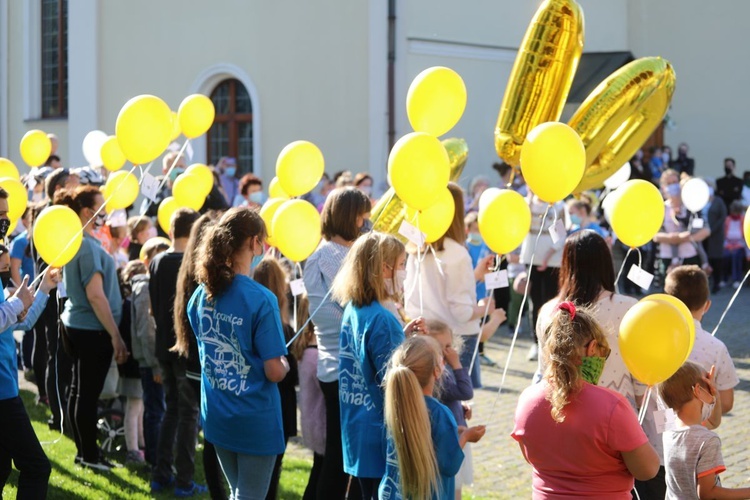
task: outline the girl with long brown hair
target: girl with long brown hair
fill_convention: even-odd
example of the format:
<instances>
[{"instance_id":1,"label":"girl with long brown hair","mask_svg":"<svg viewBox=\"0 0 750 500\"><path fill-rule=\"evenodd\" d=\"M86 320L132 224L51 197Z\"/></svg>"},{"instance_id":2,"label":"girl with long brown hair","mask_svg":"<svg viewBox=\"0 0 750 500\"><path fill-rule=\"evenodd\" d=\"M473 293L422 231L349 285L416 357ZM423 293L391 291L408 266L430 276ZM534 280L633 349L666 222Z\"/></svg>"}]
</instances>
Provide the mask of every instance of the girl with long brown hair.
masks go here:
<instances>
[{"instance_id":1,"label":"girl with long brown hair","mask_svg":"<svg viewBox=\"0 0 750 500\"><path fill-rule=\"evenodd\" d=\"M571 302L562 302L555 308L550 325L546 331L542 354L546 366L543 382L529 387L520 396L515 415L515 426L511 436L518 441L524 457L533 467L533 498L548 498L562 496L630 499L635 479L648 480L655 476L659 468L659 458L639 424L635 413L625 398L618 393L596 385L609 352L608 340L589 309L578 308Z\"/></svg>"},{"instance_id":2,"label":"girl with long brown hair","mask_svg":"<svg viewBox=\"0 0 750 500\"><path fill-rule=\"evenodd\" d=\"M266 495L277 455L285 450L279 393L276 386L287 374L286 350L277 297L267 289L250 278L254 258L262 256L266 232L264 223L257 213L247 208L236 208L228 211L207 231L200 248L196 268L196 277L199 284L187 307L190 324L197 338L202 374L201 417L206 438L213 443L234 498L240 498L246 495Z\"/></svg>"},{"instance_id":3,"label":"girl with long brown hair","mask_svg":"<svg viewBox=\"0 0 750 500\"><path fill-rule=\"evenodd\" d=\"M435 386L443 371L443 357L441 345L432 337L417 335L406 340L393 354L386 374L385 385L385 420L389 438L386 474L380 484L379 491L381 497L394 497L394 489L399 491L403 498L425 499L430 498L455 499L455 477L464 459L463 446L468 442L477 442L485 433L484 426L462 428L460 433L455 419L449 409L433 397Z\"/></svg>"}]
</instances>

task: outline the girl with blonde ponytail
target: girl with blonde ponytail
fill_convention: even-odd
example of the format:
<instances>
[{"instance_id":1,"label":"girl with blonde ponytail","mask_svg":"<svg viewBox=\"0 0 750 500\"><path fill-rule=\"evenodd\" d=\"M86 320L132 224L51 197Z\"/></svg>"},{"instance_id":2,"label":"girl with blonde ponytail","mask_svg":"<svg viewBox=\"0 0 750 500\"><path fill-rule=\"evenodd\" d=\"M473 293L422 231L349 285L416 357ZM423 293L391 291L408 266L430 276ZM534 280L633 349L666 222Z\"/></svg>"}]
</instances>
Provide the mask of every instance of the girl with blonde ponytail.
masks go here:
<instances>
[{"instance_id":1,"label":"girl with blonde ponytail","mask_svg":"<svg viewBox=\"0 0 750 500\"><path fill-rule=\"evenodd\" d=\"M462 448L468 441L477 442L484 434L485 430L483 426L462 429L461 433L450 410L432 397L435 384L443 370L443 355L439 343L431 337L418 335L408 339L393 353L385 379L385 418L388 435L388 448L386 464L386 473L379 487L379 498L395 498L424 499L454 499L455 477L464 458Z\"/></svg>"},{"instance_id":2,"label":"girl with blonde ponytail","mask_svg":"<svg viewBox=\"0 0 750 500\"><path fill-rule=\"evenodd\" d=\"M643 481L653 478L659 470L659 459L638 422L637 416L625 397L610 389L596 385L610 351L606 337L589 309L576 307L572 302L563 302L557 305L545 334L542 355L546 368L543 381L528 388L521 394L515 414L515 426L511 436L518 441L525 459L533 466L533 499L556 498L561 496L630 499L635 479Z\"/></svg>"}]
</instances>

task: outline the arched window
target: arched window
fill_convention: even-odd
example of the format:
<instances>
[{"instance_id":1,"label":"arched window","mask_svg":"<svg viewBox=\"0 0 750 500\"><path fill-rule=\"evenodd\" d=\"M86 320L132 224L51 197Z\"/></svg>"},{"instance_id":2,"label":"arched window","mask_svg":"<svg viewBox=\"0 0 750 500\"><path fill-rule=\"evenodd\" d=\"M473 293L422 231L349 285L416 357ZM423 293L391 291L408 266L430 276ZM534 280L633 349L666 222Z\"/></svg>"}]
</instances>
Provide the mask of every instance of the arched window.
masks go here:
<instances>
[{"instance_id":1,"label":"arched window","mask_svg":"<svg viewBox=\"0 0 750 500\"><path fill-rule=\"evenodd\" d=\"M254 172L253 157L253 120L251 100L247 90L240 81L233 79L227 79L218 84L210 94L216 110L215 122L207 133L207 163L214 164L223 156L229 156L237 159L239 172L244 173Z\"/></svg>"},{"instance_id":2,"label":"arched window","mask_svg":"<svg viewBox=\"0 0 750 500\"><path fill-rule=\"evenodd\" d=\"M67 0L41 0L41 23L42 29L41 62L42 118L59 118L67 116L68 93L67 60Z\"/></svg>"}]
</instances>

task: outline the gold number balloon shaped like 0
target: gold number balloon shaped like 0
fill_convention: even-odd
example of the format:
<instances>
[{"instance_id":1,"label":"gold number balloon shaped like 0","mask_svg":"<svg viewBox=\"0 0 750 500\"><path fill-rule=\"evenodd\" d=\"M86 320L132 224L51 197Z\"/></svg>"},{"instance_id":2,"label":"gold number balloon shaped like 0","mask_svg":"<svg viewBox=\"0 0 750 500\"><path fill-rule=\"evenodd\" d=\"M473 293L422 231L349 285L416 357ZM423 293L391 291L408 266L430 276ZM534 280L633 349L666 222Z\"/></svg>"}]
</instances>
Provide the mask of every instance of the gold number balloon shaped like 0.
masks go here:
<instances>
[{"instance_id":1,"label":"gold number balloon shaped like 0","mask_svg":"<svg viewBox=\"0 0 750 500\"><path fill-rule=\"evenodd\" d=\"M398 233L399 228L406 215L406 207L401 199L396 195L395 191L391 186L381 198L371 212L371 218L374 230L399 236ZM457 182L467 162L468 154L468 146L465 139L451 138L440 141L448 153L450 166L450 182Z\"/></svg>"},{"instance_id":2,"label":"gold number balloon shaped like 0","mask_svg":"<svg viewBox=\"0 0 750 500\"><path fill-rule=\"evenodd\" d=\"M545 0L537 11L528 28L518 52L504 95L495 130L495 146L498 156L512 166L519 166L521 147L528 133L540 123L559 120L575 75L584 45L584 17L581 7L573 0Z\"/></svg>"},{"instance_id":3,"label":"gold number balloon shaped like 0","mask_svg":"<svg viewBox=\"0 0 750 500\"><path fill-rule=\"evenodd\" d=\"M605 180L625 164L647 140L662 121L668 109L674 92L676 77L670 62L658 57L647 57L635 60L614 72L595 88L570 119L569 124L580 136L586 150L586 168L582 180L574 191L576 193L603 186Z\"/></svg>"}]
</instances>

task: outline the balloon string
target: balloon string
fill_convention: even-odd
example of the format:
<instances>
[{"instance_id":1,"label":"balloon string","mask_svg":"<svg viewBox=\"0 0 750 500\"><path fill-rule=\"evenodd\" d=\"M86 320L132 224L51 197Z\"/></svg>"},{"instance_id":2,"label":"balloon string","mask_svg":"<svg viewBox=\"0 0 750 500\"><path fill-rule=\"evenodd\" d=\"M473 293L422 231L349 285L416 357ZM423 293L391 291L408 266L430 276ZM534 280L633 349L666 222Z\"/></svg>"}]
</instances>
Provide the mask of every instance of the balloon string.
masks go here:
<instances>
[{"instance_id":1,"label":"balloon string","mask_svg":"<svg viewBox=\"0 0 750 500\"><path fill-rule=\"evenodd\" d=\"M638 420L639 418L639 424L642 425L646 415L652 391L652 386L648 386L645 397L644 401L640 410Z\"/></svg>"},{"instance_id":2,"label":"balloon string","mask_svg":"<svg viewBox=\"0 0 750 500\"><path fill-rule=\"evenodd\" d=\"M507 373L512 355L519 332L524 308L530 291L531 275L531 269L533 268L536 251L540 238L544 230L544 226L549 212L552 205L548 204L542 219L542 222L538 233L535 239L531 255L529 272L520 308L519 318L516 325L503 372L501 382L489 414L487 418L491 418L494 414L495 408L505 383ZM535 303L533 307L538 307ZM535 325L531 327L535 328Z\"/></svg>"},{"instance_id":3,"label":"balloon string","mask_svg":"<svg viewBox=\"0 0 750 500\"><path fill-rule=\"evenodd\" d=\"M618 287L619 280L622 274L628 259L634 249L633 247L630 247L627 252L625 257L617 274L615 281L615 288L619 294L619 285Z\"/></svg>"},{"instance_id":4,"label":"balloon string","mask_svg":"<svg viewBox=\"0 0 750 500\"><path fill-rule=\"evenodd\" d=\"M162 189L166 183L169 178L170 174L175 167L177 163L182 156L188 145L191 139L186 139L174 160L156 189L156 195L161 192ZM154 201L147 197L147 202L142 210L140 215L143 216L148 210Z\"/></svg>"},{"instance_id":5,"label":"balloon string","mask_svg":"<svg viewBox=\"0 0 750 500\"><path fill-rule=\"evenodd\" d=\"M485 296L486 303L484 315L480 320L480 331L478 340L475 346L474 350L469 367L468 373L471 374L472 373L475 362L478 355L479 343L481 341L482 329L485 323L485 321L489 313L490 302L489 298L493 291L488 289ZM492 269L492 272L495 272L499 267L502 261L503 257L496 255L495 258L495 264Z\"/></svg>"},{"instance_id":6,"label":"balloon string","mask_svg":"<svg viewBox=\"0 0 750 500\"><path fill-rule=\"evenodd\" d=\"M95 211L93 215L73 236L62 250L58 254L53 261L57 260L62 255L73 245L73 243L77 238L79 234L83 234L88 224L95 220L99 213L103 210L114 195L122 186L128 177L126 175L120 180L118 185L110 190L111 193L101 206ZM34 279L28 286L31 288L39 281L43 279L46 275L51 266L48 266L45 270ZM129 175L133 173L138 166L134 165L129 172Z\"/></svg>"},{"instance_id":7,"label":"balloon string","mask_svg":"<svg viewBox=\"0 0 750 500\"><path fill-rule=\"evenodd\" d=\"M422 266L421 245L418 245L417 251L418 253L417 269L418 285L419 302L420 312L420 316L424 315L423 294L423 286L422 275L421 270ZM416 227L419 234L421 235L419 216L421 212L417 211L415 217Z\"/></svg>"},{"instance_id":8,"label":"balloon string","mask_svg":"<svg viewBox=\"0 0 750 500\"><path fill-rule=\"evenodd\" d=\"M733 304L737 297L744 284L750 275L750 271L748 271L740 284L733 295L730 301L724 310L721 316L719 321L712 332L712 336L715 336L718 330L729 310Z\"/></svg>"},{"instance_id":9,"label":"balloon string","mask_svg":"<svg viewBox=\"0 0 750 500\"><path fill-rule=\"evenodd\" d=\"M293 320L294 328L296 331L298 324L298 303L297 294L293 294ZM302 270L301 266L299 262L297 262L294 269L294 274L295 280L302 278Z\"/></svg>"}]
</instances>

